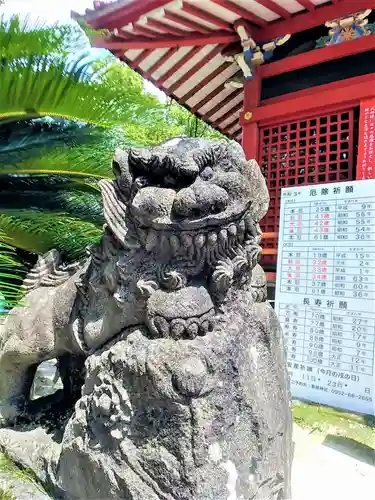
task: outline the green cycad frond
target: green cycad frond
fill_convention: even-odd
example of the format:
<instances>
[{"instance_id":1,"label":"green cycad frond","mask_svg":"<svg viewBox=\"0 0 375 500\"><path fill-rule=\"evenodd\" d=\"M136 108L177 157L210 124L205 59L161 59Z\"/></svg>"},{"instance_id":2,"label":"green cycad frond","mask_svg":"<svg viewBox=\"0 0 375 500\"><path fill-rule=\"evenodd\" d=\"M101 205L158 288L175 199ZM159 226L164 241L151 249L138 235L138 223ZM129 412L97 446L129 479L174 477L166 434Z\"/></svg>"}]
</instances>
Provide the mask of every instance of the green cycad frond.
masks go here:
<instances>
[{"instance_id":1,"label":"green cycad frond","mask_svg":"<svg viewBox=\"0 0 375 500\"><path fill-rule=\"evenodd\" d=\"M100 190L96 180L85 178L81 179L72 177L53 175L0 175L0 203L3 195L13 192L20 192L25 193L34 191L39 192L41 197L45 193L53 193L75 191L80 193L99 194Z\"/></svg>"},{"instance_id":2,"label":"green cycad frond","mask_svg":"<svg viewBox=\"0 0 375 500\"><path fill-rule=\"evenodd\" d=\"M83 63L84 56L68 67L65 62L56 62L52 64L48 56L34 56L20 64L14 66L12 62L6 61L0 64L0 122L14 121L44 116L51 116L69 119L77 119L92 124L105 127L121 124L127 120L128 113L114 92L108 86L95 82L94 76L88 76L89 63Z\"/></svg>"},{"instance_id":3,"label":"green cycad frond","mask_svg":"<svg viewBox=\"0 0 375 500\"><path fill-rule=\"evenodd\" d=\"M75 147L81 144L96 143L102 140L102 136L106 129L85 125L79 122L48 117L30 120L23 120L0 125L0 165L9 165L16 164L31 157L38 157L47 149L52 149L58 147Z\"/></svg>"},{"instance_id":4,"label":"green cycad frond","mask_svg":"<svg viewBox=\"0 0 375 500\"><path fill-rule=\"evenodd\" d=\"M106 127L122 124L134 116L138 109L144 109L144 104L141 99L134 103L130 98L124 100L124 95L119 95L118 89L111 86L105 76L107 68L101 68L100 75L96 74L94 62L82 53L84 49L88 50L90 46L87 38L78 25L54 26L48 28L37 24L31 24L28 20L22 21L16 15L9 20L0 19L0 123L44 116L50 116L80 120L84 122ZM75 59L75 54L82 54Z\"/></svg>"},{"instance_id":5,"label":"green cycad frond","mask_svg":"<svg viewBox=\"0 0 375 500\"><path fill-rule=\"evenodd\" d=\"M98 240L103 230L95 225L67 215L63 213L55 213L49 214L43 211L31 210L15 210L7 209L0 212L0 229L5 235L3 241L9 245L25 250L32 253L38 253L42 254L53 248L63 250L66 259L71 261L82 258L85 254L85 247Z\"/></svg>"},{"instance_id":6,"label":"green cycad frond","mask_svg":"<svg viewBox=\"0 0 375 500\"><path fill-rule=\"evenodd\" d=\"M61 144L54 141L44 142L40 141L40 148L37 141L34 148L26 148L19 147L19 143L16 139L13 150L10 144L6 145L6 149L3 154L0 145L0 176L19 175L56 175L70 177L84 181L89 178L94 179L113 178L112 167L112 157L117 146L125 149L139 145L127 140L122 129L112 129L108 130L98 129L91 129L87 127L77 130L77 139L74 138L74 130L71 137L65 137L65 144Z\"/></svg>"},{"instance_id":7,"label":"green cycad frond","mask_svg":"<svg viewBox=\"0 0 375 500\"><path fill-rule=\"evenodd\" d=\"M21 186L10 189L3 188L0 192L0 213L7 210L37 210L46 212L48 214L63 212L72 217L78 218L83 221L87 221L101 228L105 221L103 215L103 209L100 194L84 192L78 189L51 189L51 185L47 191L35 183L34 189L24 189L24 182Z\"/></svg>"},{"instance_id":8,"label":"green cycad frond","mask_svg":"<svg viewBox=\"0 0 375 500\"><path fill-rule=\"evenodd\" d=\"M23 296L19 286L21 283L25 273L24 267L18 257L13 247L3 242L5 236L0 229L0 316L6 312L4 307L3 298L8 309L11 308L18 304L21 297Z\"/></svg>"},{"instance_id":9,"label":"green cycad frond","mask_svg":"<svg viewBox=\"0 0 375 500\"><path fill-rule=\"evenodd\" d=\"M79 28L73 25L58 25L47 27L42 22L30 22L29 18L21 19L17 14L8 19L3 16L0 17L0 58L11 59L16 59L28 57L37 54L41 55L46 54L66 54L69 50L70 52L87 50L88 46L88 42L83 33Z\"/></svg>"}]
</instances>

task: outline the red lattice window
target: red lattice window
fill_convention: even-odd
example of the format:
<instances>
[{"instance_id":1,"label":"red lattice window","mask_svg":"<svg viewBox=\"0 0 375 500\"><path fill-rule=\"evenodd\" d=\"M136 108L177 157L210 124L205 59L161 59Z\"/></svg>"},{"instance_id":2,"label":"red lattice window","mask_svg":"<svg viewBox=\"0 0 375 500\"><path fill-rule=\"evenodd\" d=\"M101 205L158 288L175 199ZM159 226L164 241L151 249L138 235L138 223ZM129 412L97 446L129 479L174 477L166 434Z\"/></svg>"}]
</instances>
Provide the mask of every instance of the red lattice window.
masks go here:
<instances>
[{"instance_id":1,"label":"red lattice window","mask_svg":"<svg viewBox=\"0 0 375 500\"><path fill-rule=\"evenodd\" d=\"M323 116L314 117L260 128L260 146L259 155L262 171L267 183L270 195L270 208L268 213L262 221L262 231L267 232L278 232L279 224L280 198L281 187L285 187L353 180L354 174L353 157L354 135L354 110L350 109ZM263 240L263 248L277 248L277 240L273 239ZM263 259L263 264L276 264L277 256L265 255Z\"/></svg>"}]
</instances>

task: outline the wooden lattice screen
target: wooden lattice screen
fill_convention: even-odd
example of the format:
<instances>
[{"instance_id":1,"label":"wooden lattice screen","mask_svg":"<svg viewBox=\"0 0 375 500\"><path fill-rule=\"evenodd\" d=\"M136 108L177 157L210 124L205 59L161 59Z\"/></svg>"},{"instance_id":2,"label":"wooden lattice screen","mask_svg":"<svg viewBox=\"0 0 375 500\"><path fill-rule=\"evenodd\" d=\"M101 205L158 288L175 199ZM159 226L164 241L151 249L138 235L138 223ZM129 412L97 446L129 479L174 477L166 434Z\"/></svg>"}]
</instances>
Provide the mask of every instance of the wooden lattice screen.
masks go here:
<instances>
[{"instance_id":1,"label":"wooden lattice screen","mask_svg":"<svg viewBox=\"0 0 375 500\"><path fill-rule=\"evenodd\" d=\"M279 226L280 196L281 188L285 187L333 182L348 181L354 179L354 146L355 130L354 109L350 109L326 115L291 121L260 128L260 145L259 156L263 174L266 179L270 195L270 210L262 222L262 231L267 232L278 232ZM277 239L268 239L263 242L263 248L277 248ZM263 264L275 265L277 257L273 255L264 255Z\"/></svg>"}]
</instances>

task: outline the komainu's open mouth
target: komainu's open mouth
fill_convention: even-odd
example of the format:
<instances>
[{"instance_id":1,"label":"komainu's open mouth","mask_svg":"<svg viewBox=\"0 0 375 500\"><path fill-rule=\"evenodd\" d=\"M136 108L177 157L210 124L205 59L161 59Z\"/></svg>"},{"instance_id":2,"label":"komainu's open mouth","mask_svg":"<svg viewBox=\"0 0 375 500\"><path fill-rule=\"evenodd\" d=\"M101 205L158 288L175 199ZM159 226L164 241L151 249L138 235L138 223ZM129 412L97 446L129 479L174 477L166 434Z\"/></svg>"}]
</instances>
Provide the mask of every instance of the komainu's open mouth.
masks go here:
<instances>
[{"instance_id":1,"label":"komainu's open mouth","mask_svg":"<svg viewBox=\"0 0 375 500\"><path fill-rule=\"evenodd\" d=\"M252 231L250 213L254 199L254 173L250 164L246 161L242 150L224 141L216 144L202 140L181 138L150 149L133 150L128 153L118 152L114 160L114 170L118 178L113 184L106 181L101 182L103 194L105 216L110 227L114 227L121 241L125 233L126 221L134 225L142 241L149 249L162 248L161 241L169 243L172 249L204 245L215 245L219 240L224 246L235 240L240 244L246 240L246 231Z\"/></svg>"}]
</instances>

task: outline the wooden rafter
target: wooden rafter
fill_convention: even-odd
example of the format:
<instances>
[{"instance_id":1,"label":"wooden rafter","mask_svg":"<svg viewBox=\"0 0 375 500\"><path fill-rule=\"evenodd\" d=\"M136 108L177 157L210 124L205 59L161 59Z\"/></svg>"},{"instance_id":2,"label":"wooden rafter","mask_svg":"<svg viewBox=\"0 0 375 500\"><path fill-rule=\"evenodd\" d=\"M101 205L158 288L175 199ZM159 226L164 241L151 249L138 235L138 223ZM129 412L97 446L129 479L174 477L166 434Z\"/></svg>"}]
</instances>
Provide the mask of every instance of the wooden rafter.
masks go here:
<instances>
[{"instance_id":1,"label":"wooden rafter","mask_svg":"<svg viewBox=\"0 0 375 500\"><path fill-rule=\"evenodd\" d=\"M185 37L167 36L159 36L155 39L143 38L139 37L138 39L119 41L108 40L103 38L97 37L94 41L95 46L99 48L104 48L110 50L124 50L137 49L181 47L194 46L198 46L202 47L207 45L216 44L229 44L238 41L238 35L234 33L230 34L226 32L217 32L213 34L207 35L192 33Z\"/></svg>"},{"instance_id":2,"label":"wooden rafter","mask_svg":"<svg viewBox=\"0 0 375 500\"><path fill-rule=\"evenodd\" d=\"M134 66L139 67L142 62L150 55L151 55L153 51L149 49L142 51L133 61Z\"/></svg>"},{"instance_id":3,"label":"wooden rafter","mask_svg":"<svg viewBox=\"0 0 375 500\"><path fill-rule=\"evenodd\" d=\"M317 26L324 25L327 20L335 19L350 15L354 12L369 9L375 8L375 0L341 0L338 4L322 5L313 12L306 12L295 14L290 19L276 21L259 30L256 39L258 42L267 41L289 34L293 34L313 28Z\"/></svg>"},{"instance_id":4,"label":"wooden rafter","mask_svg":"<svg viewBox=\"0 0 375 500\"><path fill-rule=\"evenodd\" d=\"M286 19L290 18L291 17L291 13L279 4L277 3L273 0L256 0L258 4L262 5L264 7L280 16L281 18Z\"/></svg>"},{"instance_id":5,"label":"wooden rafter","mask_svg":"<svg viewBox=\"0 0 375 500\"><path fill-rule=\"evenodd\" d=\"M149 29L146 27L140 25L134 24L132 26L133 32L134 34L143 36L154 39L160 35L160 33ZM133 38L134 41L137 38Z\"/></svg>"},{"instance_id":6,"label":"wooden rafter","mask_svg":"<svg viewBox=\"0 0 375 500\"><path fill-rule=\"evenodd\" d=\"M245 19L258 26L263 27L267 24L265 20L247 10L230 0L210 0L214 3L228 10L244 19Z\"/></svg>"},{"instance_id":7,"label":"wooden rafter","mask_svg":"<svg viewBox=\"0 0 375 500\"><path fill-rule=\"evenodd\" d=\"M88 21L91 26L96 29L105 28L109 30L122 27L130 23L135 22L146 13L164 6L171 1L169 0L137 0L128 5L116 9L109 5L109 13L106 8L105 10L96 12L94 16L88 16Z\"/></svg>"},{"instance_id":8,"label":"wooden rafter","mask_svg":"<svg viewBox=\"0 0 375 500\"><path fill-rule=\"evenodd\" d=\"M163 66L177 51L178 49L175 47L167 50L167 52L150 67L144 75L145 79L151 76Z\"/></svg>"},{"instance_id":9,"label":"wooden rafter","mask_svg":"<svg viewBox=\"0 0 375 500\"><path fill-rule=\"evenodd\" d=\"M243 108L243 102L241 101L240 103L236 104L233 108L229 110L223 115L218 118L213 124L214 127L218 127L223 123L227 121L230 117ZM231 128L232 123L233 123L240 118L234 116L234 120L227 125L225 129Z\"/></svg>"},{"instance_id":10,"label":"wooden rafter","mask_svg":"<svg viewBox=\"0 0 375 500\"><path fill-rule=\"evenodd\" d=\"M164 15L165 19L166 19L182 26L184 26L193 30L204 34L208 34L212 32L209 28L202 25L198 23L180 15L165 10Z\"/></svg>"},{"instance_id":11,"label":"wooden rafter","mask_svg":"<svg viewBox=\"0 0 375 500\"><path fill-rule=\"evenodd\" d=\"M239 120L230 128L226 130L229 130L231 135L233 135L237 132L242 129L242 127L239 121Z\"/></svg>"},{"instance_id":12,"label":"wooden rafter","mask_svg":"<svg viewBox=\"0 0 375 500\"><path fill-rule=\"evenodd\" d=\"M183 2L181 10L186 13L198 18L211 24L221 29L226 31L233 32L233 27L222 19L194 5Z\"/></svg>"},{"instance_id":13,"label":"wooden rafter","mask_svg":"<svg viewBox=\"0 0 375 500\"><path fill-rule=\"evenodd\" d=\"M218 45L206 55L195 64L194 64L192 68L188 71L169 87L169 91L173 93L180 87L185 83L194 75L205 65L209 62L213 60L218 54L220 54L223 49L223 45Z\"/></svg>"},{"instance_id":14,"label":"wooden rafter","mask_svg":"<svg viewBox=\"0 0 375 500\"><path fill-rule=\"evenodd\" d=\"M225 71L234 64L230 62L224 62L219 66L196 85L188 92L180 98L183 102L187 102L187 101L201 90L219 75Z\"/></svg>"},{"instance_id":15,"label":"wooden rafter","mask_svg":"<svg viewBox=\"0 0 375 500\"><path fill-rule=\"evenodd\" d=\"M164 33L174 35L181 37L183 37L189 34L186 30L182 30L162 21L156 20L152 18L147 18L147 26L154 28L163 32Z\"/></svg>"},{"instance_id":16,"label":"wooden rafter","mask_svg":"<svg viewBox=\"0 0 375 500\"><path fill-rule=\"evenodd\" d=\"M124 54L120 56L120 59L124 61L139 74L142 75L142 72L137 68L133 66L131 60L126 57ZM173 94L170 92L168 88L163 87L162 89L167 96L173 99L178 102L178 98ZM154 79L155 78L149 77L149 81L155 85L160 87L159 82ZM190 111L188 107L183 103L182 102L182 106L186 109ZM231 137L227 135L225 131L221 131L222 134L228 136L228 138L232 138ZM195 115L199 118L201 117L197 114Z\"/></svg>"},{"instance_id":17,"label":"wooden rafter","mask_svg":"<svg viewBox=\"0 0 375 500\"><path fill-rule=\"evenodd\" d=\"M239 119L238 117L234 117L234 119L227 125L225 129L221 129L221 132L225 134L230 136L230 132L229 131L238 123L239 125Z\"/></svg>"},{"instance_id":18,"label":"wooden rafter","mask_svg":"<svg viewBox=\"0 0 375 500\"><path fill-rule=\"evenodd\" d=\"M243 91L243 89L237 89L233 91L225 98L225 99L212 108L203 116L202 117L203 120L207 120L213 116L219 111L232 101L238 97Z\"/></svg>"},{"instance_id":19,"label":"wooden rafter","mask_svg":"<svg viewBox=\"0 0 375 500\"><path fill-rule=\"evenodd\" d=\"M191 59L195 57L202 49L202 47L198 46L200 47L196 47L191 50L186 54L170 68L167 71L158 81L158 84L162 86L162 85L178 71Z\"/></svg>"},{"instance_id":20,"label":"wooden rafter","mask_svg":"<svg viewBox=\"0 0 375 500\"><path fill-rule=\"evenodd\" d=\"M315 9L315 5L312 1L308 0L297 0L297 4L298 3L304 7L307 10L311 12L313 12Z\"/></svg>"},{"instance_id":21,"label":"wooden rafter","mask_svg":"<svg viewBox=\"0 0 375 500\"><path fill-rule=\"evenodd\" d=\"M195 105L190 110L194 113L198 112L204 106L213 99L225 89L224 84L222 84L213 90L206 96L202 99Z\"/></svg>"}]
</instances>

